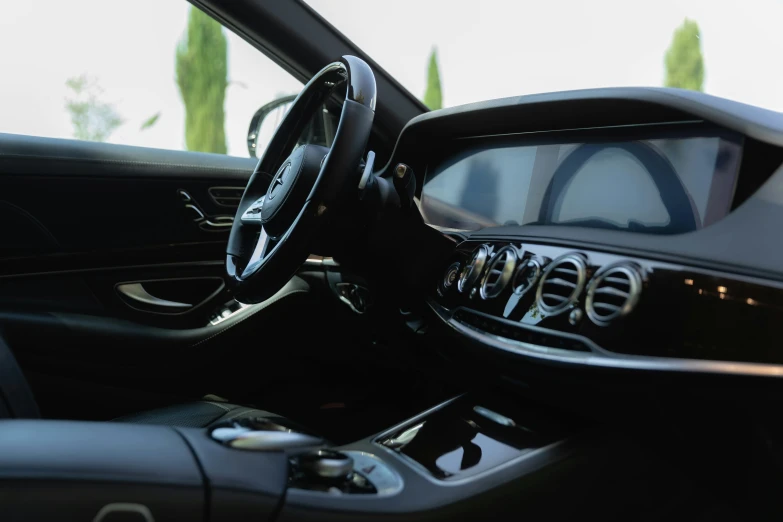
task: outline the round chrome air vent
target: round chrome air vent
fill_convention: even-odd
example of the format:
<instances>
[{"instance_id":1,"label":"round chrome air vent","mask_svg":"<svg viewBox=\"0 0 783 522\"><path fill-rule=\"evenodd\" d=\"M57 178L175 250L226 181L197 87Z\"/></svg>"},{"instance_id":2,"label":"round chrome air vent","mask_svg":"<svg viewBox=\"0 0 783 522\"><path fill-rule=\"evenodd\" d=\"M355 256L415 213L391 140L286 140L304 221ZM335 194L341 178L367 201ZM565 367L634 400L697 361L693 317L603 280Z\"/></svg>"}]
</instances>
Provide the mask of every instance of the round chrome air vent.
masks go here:
<instances>
[{"instance_id":1,"label":"round chrome air vent","mask_svg":"<svg viewBox=\"0 0 783 522\"><path fill-rule=\"evenodd\" d=\"M469 263L464 266L460 274L457 287L458 287L459 292L463 292L477 282L484 268L489 252L489 246L485 245L481 245L474 253Z\"/></svg>"},{"instance_id":2,"label":"round chrome air vent","mask_svg":"<svg viewBox=\"0 0 783 522\"><path fill-rule=\"evenodd\" d=\"M511 280L516 266L517 257L515 247L507 246L498 251L491 260L482 280L480 291L481 299L490 299L498 296L505 288Z\"/></svg>"},{"instance_id":3,"label":"round chrome air vent","mask_svg":"<svg viewBox=\"0 0 783 522\"><path fill-rule=\"evenodd\" d=\"M578 254L574 253L565 255L555 259L547 266L542 275L537 290L537 302L540 310L547 315L555 315L568 310L576 303L585 286L587 271L585 260Z\"/></svg>"},{"instance_id":4,"label":"round chrome air vent","mask_svg":"<svg viewBox=\"0 0 783 522\"><path fill-rule=\"evenodd\" d=\"M600 326L607 326L612 320L629 314L634 308L638 302L642 287L642 278L638 269L630 264L620 264L607 267L597 273L588 286L585 306L588 316L592 322Z\"/></svg>"},{"instance_id":5,"label":"round chrome air vent","mask_svg":"<svg viewBox=\"0 0 783 522\"><path fill-rule=\"evenodd\" d=\"M516 271L513 281L512 286L514 293L521 296L528 292L532 288L533 288L541 273L541 266L540 262L534 259L530 259L526 262L522 263Z\"/></svg>"},{"instance_id":6,"label":"round chrome air vent","mask_svg":"<svg viewBox=\"0 0 783 522\"><path fill-rule=\"evenodd\" d=\"M447 269L443 276L441 284L443 289L446 290L450 289L457 281L459 276L460 262L453 262Z\"/></svg>"}]
</instances>

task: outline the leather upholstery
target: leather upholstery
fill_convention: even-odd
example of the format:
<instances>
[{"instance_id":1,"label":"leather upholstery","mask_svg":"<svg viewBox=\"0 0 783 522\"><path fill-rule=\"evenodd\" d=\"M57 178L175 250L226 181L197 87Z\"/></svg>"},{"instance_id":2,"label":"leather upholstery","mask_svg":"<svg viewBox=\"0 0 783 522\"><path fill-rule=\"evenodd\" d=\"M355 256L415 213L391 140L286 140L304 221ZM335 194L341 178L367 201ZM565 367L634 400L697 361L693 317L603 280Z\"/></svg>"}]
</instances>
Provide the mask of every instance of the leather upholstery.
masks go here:
<instances>
[{"instance_id":1,"label":"leather upholstery","mask_svg":"<svg viewBox=\"0 0 783 522\"><path fill-rule=\"evenodd\" d=\"M206 401L201 401L166 407L133 414L115 419L116 422L125 422L139 424L150 424L197 428L206 427L219 422L240 418L259 417L276 417L272 413L253 408L226 403Z\"/></svg>"}]
</instances>

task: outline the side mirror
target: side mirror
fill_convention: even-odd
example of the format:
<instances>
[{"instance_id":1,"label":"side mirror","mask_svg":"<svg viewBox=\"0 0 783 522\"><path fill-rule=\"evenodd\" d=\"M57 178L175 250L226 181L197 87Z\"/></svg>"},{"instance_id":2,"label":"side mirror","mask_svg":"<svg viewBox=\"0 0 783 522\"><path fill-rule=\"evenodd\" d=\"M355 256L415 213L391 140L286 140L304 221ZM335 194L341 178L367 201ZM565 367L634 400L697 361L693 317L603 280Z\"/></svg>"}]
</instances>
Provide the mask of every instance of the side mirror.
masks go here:
<instances>
[{"instance_id":1,"label":"side mirror","mask_svg":"<svg viewBox=\"0 0 783 522\"><path fill-rule=\"evenodd\" d=\"M279 98L261 107L254 115L251 120L248 132L247 141L249 155L254 158L260 157L273 137L275 131L280 124L296 98L296 94Z\"/></svg>"}]
</instances>

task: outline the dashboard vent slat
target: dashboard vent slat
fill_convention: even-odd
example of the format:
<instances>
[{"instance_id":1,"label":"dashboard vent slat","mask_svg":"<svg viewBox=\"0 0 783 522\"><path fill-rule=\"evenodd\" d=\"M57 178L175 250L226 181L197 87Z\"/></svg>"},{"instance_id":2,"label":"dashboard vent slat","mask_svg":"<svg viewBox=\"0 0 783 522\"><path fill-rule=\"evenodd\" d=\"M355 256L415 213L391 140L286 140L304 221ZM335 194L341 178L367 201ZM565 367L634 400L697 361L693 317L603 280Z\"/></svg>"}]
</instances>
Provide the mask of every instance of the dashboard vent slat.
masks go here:
<instances>
[{"instance_id":1,"label":"dashboard vent slat","mask_svg":"<svg viewBox=\"0 0 783 522\"><path fill-rule=\"evenodd\" d=\"M605 282L619 284L626 286L630 286L630 284L628 280L620 277L616 277L608 276L603 279Z\"/></svg>"},{"instance_id":2,"label":"dashboard vent slat","mask_svg":"<svg viewBox=\"0 0 783 522\"><path fill-rule=\"evenodd\" d=\"M556 301L558 302L562 302L567 301L567 297L561 295L555 294L545 293L541 295L543 298Z\"/></svg>"},{"instance_id":3,"label":"dashboard vent slat","mask_svg":"<svg viewBox=\"0 0 783 522\"><path fill-rule=\"evenodd\" d=\"M642 285L640 270L630 263L621 263L607 267L597 273L588 286L585 304L587 314L591 321L600 326L607 326L613 320L628 314L635 308L640 296Z\"/></svg>"},{"instance_id":4,"label":"dashboard vent slat","mask_svg":"<svg viewBox=\"0 0 783 522\"><path fill-rule=\"evenodd\" d=\"M597 294L606 294L626 298L629 296L629 292L625 292L617 289L613 287L606 286L596 289L595 292Z\"/></svg>"},{"instance_id":5,"label":"dashboard vent slat","mask_svg":"<svg viewBox=\"0 0 783 522\"><path fill-rule=\"evenodd\" d=\"M486 273L481 283L480 294L483 299L490 299L498 296L506 287L511 280L516 266L517 258L516 249L510 245L499 250L491 260Z\"/></svg>"},{"instance_id":6,"label":"dashboard vent slat","mask_svg":"<svg viewBox=\"0 0 783 522\"><path fill-rule=\"evenodd\" d=\"M564 286L571 288L576 288L578 284L570 282L560 278L551 278L548 280L548 284L550 284Z\"/></svg>"},{"instance_id":7,"label":"dashboard vent slat","mask_svg":"<svg viewBox=\"0 0 783 522\"><path fill-rule=\"evenodd\" d=\"M586 262L580 254L572 253L560 257L554 260L544 271L539 282L537 292L537 302L540 310L546 315L556 315L569 309L577 302L586 282L587 272Z\"/></svg>"}]
</instances>

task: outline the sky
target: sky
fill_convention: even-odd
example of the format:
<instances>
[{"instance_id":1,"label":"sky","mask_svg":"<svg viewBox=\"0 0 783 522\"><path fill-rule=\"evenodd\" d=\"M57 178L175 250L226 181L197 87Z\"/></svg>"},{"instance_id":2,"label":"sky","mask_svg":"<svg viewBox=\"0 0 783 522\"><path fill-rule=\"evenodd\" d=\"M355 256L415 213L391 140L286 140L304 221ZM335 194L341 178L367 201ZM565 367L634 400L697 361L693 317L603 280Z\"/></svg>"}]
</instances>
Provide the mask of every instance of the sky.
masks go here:
<instances>
[{"instance_id":1,"label":"sky","mask_svg":"<svg viewBox=\"0 0 783 522\"><path fill-rule=\"evenodd\" d=\"M310 4L418 97L424 94L429 53L437 46L445 106L514 95L603 86L662 86L664 75L663 58L674 31L686 17L696 21L701 29L706 92L775 110L783 110L783 39L778 36L783 17L783 0L659 0L643 2L634 0L480 0L307 0ZM71 0L41 0L25 2L0 0L0 132L71 138L74 132L65 105L67 79L86 73L103 88L102 99L112 104L126 122L109 137L109 142L184 150L184 109L175 80L175 48L185 31L189 4L183 0ZM244 41L228 33L229 81L225 123L230 155L247 156L246 137L249 121L256 109L280 95L298 92L301 84ZM141 130L141 124L159 111L162 116L151 129Z\"/></svg>"}]
</instances>

